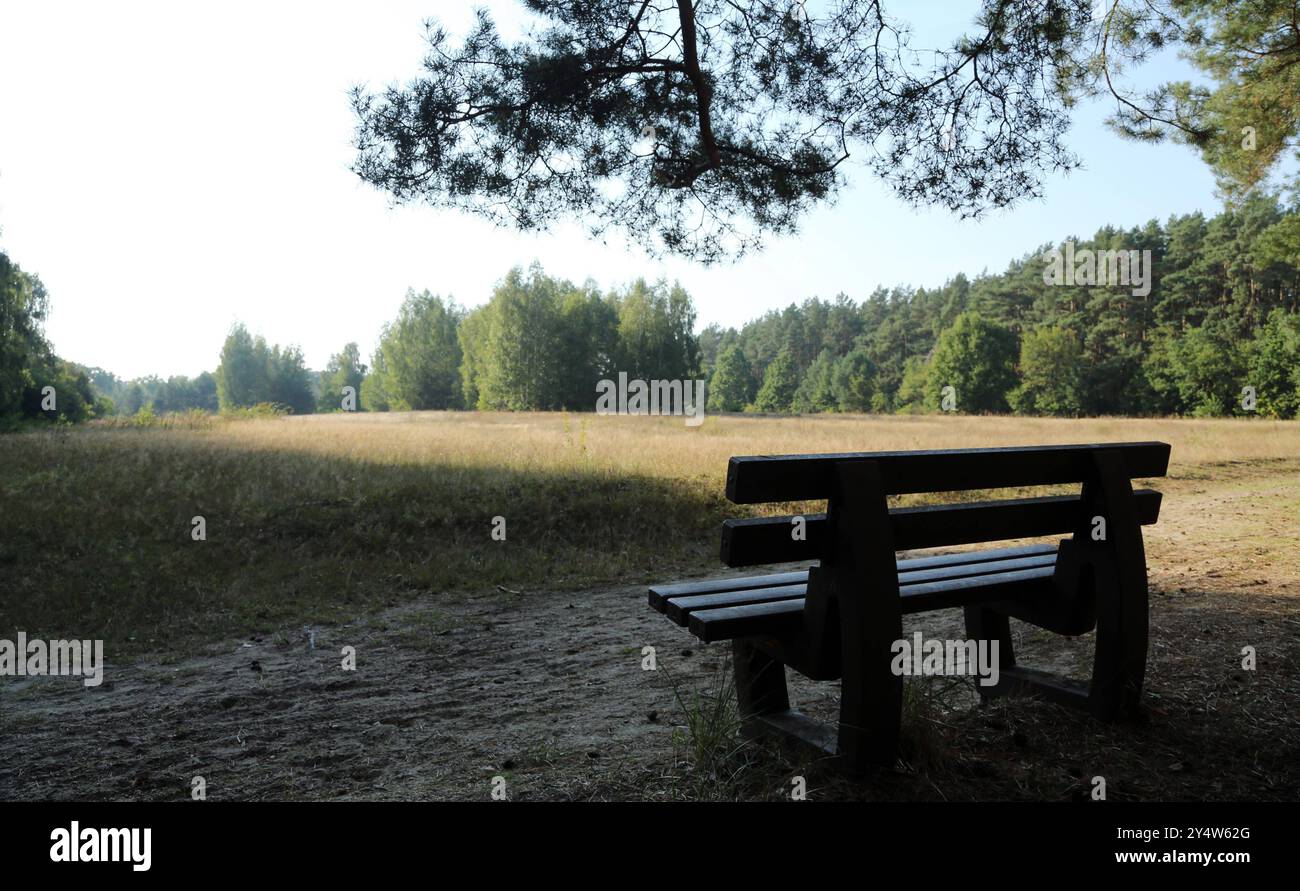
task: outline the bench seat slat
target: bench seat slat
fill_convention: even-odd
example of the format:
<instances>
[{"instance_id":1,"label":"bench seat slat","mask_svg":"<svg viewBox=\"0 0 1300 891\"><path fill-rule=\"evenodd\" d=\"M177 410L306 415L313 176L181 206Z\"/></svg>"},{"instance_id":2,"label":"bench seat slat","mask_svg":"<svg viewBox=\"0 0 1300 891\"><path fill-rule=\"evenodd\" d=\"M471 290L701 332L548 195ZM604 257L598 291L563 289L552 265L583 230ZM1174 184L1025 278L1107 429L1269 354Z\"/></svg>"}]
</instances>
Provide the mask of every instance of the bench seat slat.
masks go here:
<instances>
[{"instance_id":1,"label":"bench seat slat","mask_svg":"<svg viewBox=\"0 0 1300 891\"><path fill-rule=\"evenodd\" d=\"M730 593L754 589L807 584L808 570L781 573L753 576L740 576L652 586L649 590L649 605L658 612L665 613L670 600L701 595ZM1057 553L1057 544L1043 543L1023 546L972 551L920 557L898 558L897 563L900 574L935 568Z\"/></svg>"},{"instance_id":2,"label":"bench seat slat","mask_svg":"<svg viewBox=\"0 0 1300 891\"><path fill-rule=\"evenodd\" d=\"M1007 599L1021 593L1019 589L1028 589L1048 583L1055 571L1051 565L1006 572L918 583L900 587L902 613L907 614ZM802 626L803 596L766 602L699 610L690 613L688 624L691 632L706 642L749 636L775 636L796 631Z\"/></svg>"},{"instance_id":3,"label":"bench seat slat","mask_svg":"<svg viewBox=\"0 0 1300 891\"><path fill-rule=\"evenodd\" d=\"M693 611L796 598L802 600L807 594L807 584L801 584L743 590L688 597L672 598L667 601L665 613L670 620L681 626L686 626L689 613Z\"/></svg>"},{"instance_id":4,"label":"bench seat slat","mask_svg":"<svg viewBox=\"0 0 1300 891\"><path fill-rule=\"evenodd\" d=\"M705 642L752 636L780 635L785 633L797 631L802 625L803 598L699 611L690 614L689 625L690 631Z\"/></svg>"},{"instance_id":5,"label":"bench seat slat","mask_svg":"<svg viewBox=\"0 0 1300 891\"><path fill-rule=\"evenodd\" d=\"M1056 560L1056 549L1046 553L1018 558L983 561L924 569L904 570L900 567L899 578L899 585L905 587L920 583L954 578L978 576L1039 567L1054 567Z\"/></svg>"},{"instance_id":6,"label":"bench seat slat","mask_svg":"<svg viewBox=\"0 0 1300 891\"><path fill-rule=\"evenodd\" d=\"M898 560L899 572L925 568L1030 556L1040 554L1055 553L1058 545L1054 542L1021 546L969 551L922 557L911 557Z\"/></svg>"},{"instance_id":7,"label":"bench seat slat","mask_svg":"<svg viewBox=\"0 0 1300 891\"><path fill-rule=\"evenodd\" d=\"M1012 595L1011 588L1041 583L1052 578L1055 570L1054 566L1040 566L991 575L948 579L936 582L927 582L901 587L902 613L907 614L966 605L972 603L1006 598ZM968 596L976 591L981 596L975 597ZM991 593L995 588L997 592L995 597Z\"/></svg>"},{"instance_id":8,"label":"bench seat slat","mask_svg":"<svg viewBox=\"0 0 1300 891\"><path fill-rule=\"evenodd\" d=\"M754 576L740 576L652 586L649 590L651 594L651 605L655 606L658 601L681 596L689 596L753 588L804 583L807 579L807 569L782 573Z\"/></svg>"},{"instance_id":9,"label":"bench seat slat","mask_svg":"<svg viewBox=\"0 0 1300 891\"><path fill-rule=\"evenodd\" d=\"M975 578L992 574L1005 576L1017 570L1054 567L1056 557L1055 548L1045 553L1010 559L996 559L985 561L919 569L908 571L900 561L899 575L900 591L905 597L914 592L923 596L935 590L935 583L944 580ZM681 626L687 626L689 613L695 611L805 597L808 589L806 583L758 588L750 588L699 595L667 598L664 611L671 621Z\"/></svg>"}]
</instances>

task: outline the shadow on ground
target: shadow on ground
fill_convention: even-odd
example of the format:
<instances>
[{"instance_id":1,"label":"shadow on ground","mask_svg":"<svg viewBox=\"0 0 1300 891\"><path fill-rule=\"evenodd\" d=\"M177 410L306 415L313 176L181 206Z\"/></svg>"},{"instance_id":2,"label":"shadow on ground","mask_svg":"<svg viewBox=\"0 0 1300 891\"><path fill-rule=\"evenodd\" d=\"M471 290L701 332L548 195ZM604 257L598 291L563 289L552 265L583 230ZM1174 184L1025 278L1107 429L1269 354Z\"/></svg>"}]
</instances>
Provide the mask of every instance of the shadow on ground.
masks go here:
<instances>
[{"instance_id":1,"label":"shadow on ground","mask_svg":"<svg viewBox=\"0 0 1300 891\"><path fill-rule=\"evenodd\" d=\"M428 599L384 611L368 619L315 629L313 650L306 633L227 640L190 659L111 666L105 685L91 690L66 677L7 683L0 738L0 797L28 799L185 799L200 775L211 799L487 799L499 775L513 799L788 799L793 776L807 777L810 799L1085 800L1097 776L1105 777L1108 799L1293 799L1299 784L1296 715L1300 678L1292 640L1276 612L1257 598L1208 594L1153 597L1153 644L1144 721L1111 727L1043 702L1018 701L978 707L968 686L927 681L909 697L907 757L899 769L849 783L798 753L728 738L708 764L697 758L674 684L685 702L723 687L729 649L701 644L645 607L643 588L621 587L577 594L545 593L447 603ZM1087 660L1087 641L1045 640L1030 629L1018 641L1022 662L1069 668ZM791 693L812 714L834 717L836 688L797 680ZM960 614L947 610L917 624L931 635L960 634ZM1256 672L1241 671L1238 641L1248 637L1260 654ZM642 646L656 646L659 671L642 670ZM344 646L356 648L356 671L341 668Z\"/></svg>"}]
</instances>

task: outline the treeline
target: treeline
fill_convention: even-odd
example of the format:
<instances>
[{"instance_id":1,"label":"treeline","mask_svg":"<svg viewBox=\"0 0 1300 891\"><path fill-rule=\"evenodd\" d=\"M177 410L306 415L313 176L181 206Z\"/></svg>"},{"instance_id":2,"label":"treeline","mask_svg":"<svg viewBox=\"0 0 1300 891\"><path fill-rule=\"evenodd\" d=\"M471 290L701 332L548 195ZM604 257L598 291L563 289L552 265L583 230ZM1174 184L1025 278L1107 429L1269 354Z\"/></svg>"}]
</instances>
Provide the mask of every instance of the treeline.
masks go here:
<instances>
[{"instance_id":1,"label":"treeline","mask_svg":"<svg viewBox=\"0 0 1300 891\"><path fill-rule=\"evenodd\" d=\"M0 429L8 428L24 420L42 419L75 422L111 413L112 403L96 394L84 369L55 355L42 331L49 305L48 293L38 277L23 270L0 250Z\"/></svg>"},{"instance_id":2,"label":"treeline","mask_svg":"<svg viewBox=\"0 0 1300 891\"><path fill-rule=\"evenodd\" d=\"M267 404L289 411L464 409L503 410L593 410L601 379L707 379L709 411L814 412L1014 412L1039 415L1217 415L1249 413L1291 419L1300 409L1300 212L1261 195L1209 218L1196 213L1125 230L1107 226L1088 239L1039 246L997 274L959 275L939 288L881 288L859 303L842 294L832 300L809 299L735 327L709 326L696 335L693 299L677 284L639 282L610 291L549 277L538 267L510 270L485 304L470 310L427 291L408 293L395 319L384 326L367 365L357 344L349 343L318 373L307 368L300 348L270 344L237 324L225 340L216 370L195 376L122 381L101 369L84 369L54 356L39 331L49 301L39 281L0 256L0 417L59 417L74 421L109 413L212 411ZM1095 257L1097 275L1080 275L1075 285L1046 274L1053 248L1072 258ZM1103 274L1116 257L1142 259L1143 281L1116 281ZM49 384L59 391L59 412L41 411L41 392Z\"/></svg>"},{"instance_id":3,"label":"treeline","mask_svg":"<svg viewBox=\"0 0 1300 891\"><path fill-rule=\"evenodd\" d=\"M707 379L710 411L813 412L1008 412L1039 415L1222 415L1255 412L1272 417L1295 418L1300 400L1300 214L1263 195L1208 219L1200 212L1125 230L1107 226L1088 239L1039 246L998 274L959 275L938 289L881 288L862 301L807 299L733 329L712 325L695 336L693 301L679 286L640 283L609 293L548 277L538 268L511 271L486 304L468 312L427 292L408 295L396 320L384 328L368 374L355 362L344 364L363 378L361 408L380 411L425 408L592 409L597 381L625 371L631 379ZM1093 272L1066 284L1048 272L1053 249L1075 260L1094 259ZM1131 275L1114 277L1132 259Z\"/></svg>"},{"instance_id":4,"label":"treeline","mask_svg":"<svg viewBox=\"0 0 1300 891\"><path fill-rule=\"evenodd\" d=\"M307 369L301 350L295 346L269 345L263 337L252 335L243 324L236 324L225 339L216 372L203 372L194 377L174 376L164 379L153 376L126 381L101 368L83 369L95 390L104 395L111 410L120 415L183 413L189 411L215 412L224 409L269 405L286 412L307 413L339 407L339 400L321 396L324 390L337 391L329 372L322 373ZM351 343L344 352L350 352L354 362L360 359L356 345ZM360 374L351 381L360 390Z\"/></svg>"},{"instance_id":5,"label":"treeline","mask_svg":"<svg viewBox=\"0 0 1300 891\"><path fill-rule=\"evenodd\" d=\"M102 368L93 367L84 369L94 390L106 397L115 414L134 415L142 411L160 414L193 411L216 412L219 408L215 375L206 371L195 377L175 376L164 379L154 376L124 381Z\"/></svg>"},{"instance_id":6,"label":"treeline","mask_svg":"<svg viewBox=\"0 0 1300 891\"><path fill-rule=\"evenodd\" d=\"M294 413L356 409L371 411L450 409L544 410L555 409L589 410L595 405L595 382L627 370L631 376L682 379L699 376L702 370L693 303L681 286L637 281L625 289L603 292L591 281L579 286L547 276L537 265L526 271L516 268L508 273L485 304L471 310L427 291L408 291L396 319L384 326L368 366L355 342L331 357L322 373L308 370L298 347L273 345L238 323L225 339L215 372L194 378L144 379L125 383L93 368L91 380L113 394L122 413L233 409L268 403Z\"/></svg>"},{"instance_id":7,"label":"treeline","mask_svg":"<svg viewBox=\"0 0 1300 891\"><path fill-rule=\"evenodd\" d=\"M912 412L942 409L946 386L958 411L1064 415L1213 415L1242 413L1243 389L1253 388L1260 414L1295 418L1300 390L1300 212L1284 209L1275 198L1257 197L1208 219L1199 212L1126 230L1108 227L1074 244L1074 251L1150 251L1153 287L1143 296L1134 285L1056 285L1045 282L1046 252L1061 245L1041 245L999 274L955 278L939 289L881 288L860 304L841 295L833 301L809 300L766 314L738 329L710 326L701 333L700 346L711 380L711 410Z\"/></svg>"},{"instance_id":8,"label":"treeline","mask_svg":"<svg viewBox=\"0 0 1300 891\"><path fill-rule=\"evenodd\" d=\"M269 345L263 337L251 335L243 324L237 324L228 335L221 351L220 362L214 374L217 399L222 409L268 403L279 404L294 413L310 413L317 408L317 384L315 376L306 366L301 349L295 346Z\"/></svg>"},{"instance_id":9,"label":"treeline","mask_svg":"<svg viewBox=\"0 0 1300 891\"><path fill-rule=\"evenodd\" d=\"M696 315L691 298L680 286L637 281L625 289L602 293L591 281L581 286L547 276L536 265L527 271L511 269L486 304L469 311L429 293L408 293L396 320L384 327L361 390L363 409L376 410L468 408L486 410L593 409L597 382L625 371L632 377L680 379L697 376L701 370L698 340L693 332Z\"/></svg>"}]
</instances>

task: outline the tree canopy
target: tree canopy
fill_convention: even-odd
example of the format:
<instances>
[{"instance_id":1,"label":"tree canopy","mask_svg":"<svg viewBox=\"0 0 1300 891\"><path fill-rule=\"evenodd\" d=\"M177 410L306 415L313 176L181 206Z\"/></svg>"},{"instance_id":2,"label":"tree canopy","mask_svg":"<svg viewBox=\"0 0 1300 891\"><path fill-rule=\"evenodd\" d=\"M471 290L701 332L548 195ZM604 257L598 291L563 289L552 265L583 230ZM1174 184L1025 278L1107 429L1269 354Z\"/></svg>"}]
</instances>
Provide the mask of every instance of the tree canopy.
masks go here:
<instances>
[{"instance_id":1,"label":"tree canopy","mask_svg":"<svg viewBox=\"0 0 1300 891\"><path fill-rule=\"evenodd\" d=\"M561 217L577 218L597 234L616 227L653 252L670 252L708 261L741 254L768 234L791 232L810 206L833 199L845 181L841 167L854 151L904 198L970 215L1040 193L1043 173L1077 164L1062 142L1071 95L1087 72L1082 51L1093 20L1089 1L987 0L969 35L959 36L948 49L916 51L904 24L890 17L879 0L845 0L808 7L804 0L526 0L524 6L542 22L529 38L509 44L484 10L459 47L437 23L429 23L423 73L408 84L376 92L355 88L357 174L397 200L462 208L523 230L544 228Z\"/></svg>"},{"instance_id":2,"label":"tree canopy","mask_svg":"<svg viewBox=\"0 0 1300 891\"><path fill-rule=\"evenodd\" d=\"M369 386L362 386L362 402L367 409L421 410L461 408L460 368L462 359L457 337L457 326L464 313L453 301L446 301L426 290L419 293L409 289L395 321L384 326L372 364Z\"/></svg>"},{"instance_id":3,"label":"tree canopy","mask_svg":"<svg viewBox=\"0 0 1300 891\"><path fill-rule=\"evenodd\" d=\"M1244 414L1242 391L1252 387L1261 416L1294 417L1300 404L1300 210L1258 194L1214 216L1194 213L1123 229L1107 225L1088 238L1072 239L1076 251L1150 250L1154 284L1149 294L1135 295L1132 286L1108 284L1051 285L1043 280L1049 243L1031 249L1000 272L970 278L960 274L939 288L881 287L859 302L841 294L832 300L809 298L730 329L711 325L699 334L704 370L726 383L728 393L752 392L770 376L788 380L791 357L800 383L792 407L799 411L918 411L939 409L944 386L953 386L956 411L1006 411L1050 415ZM741 369L748 371L748 381L736 380Z\"/></svg>"},{"instance_id":4,"label":"tree canopy","mask_svg":"<svg viewBox=\"0 0 1300 891\"><path fill-rule=\"evenodd\" d=\"M916 49L905 24L878 0L523 0L538 23L525 39L509 42L484 10L458 47L434 21L427 25L428 50L421 74L404 86L353 90L357 174L401 203L418 202L463 209L522 230L544 229L561 218L577 219L596 236L615 228L654 253L673 253L709 262L743 254L769 235L793 232L810 207L833 200L845 184L846 162L854 155L906 200L970 216L1041 194L1045 174L1078 166L1064 139L1072 107L1083 97L1110 94L1116 103L1112 126L1134 139L1176 138L1198 147L1228 192L1242 193L1261 183L1295 142L1300 121L1300 36L1295 0L983 0L970 29L940 49ZM1134 97L1125 82L1126 70L1168 47L1179 47L1206 77L1208 84L1171 83Z\"/></svg>"},{"instance_id":5,"label":"tree canopy","mask_svg":"<svg viewBox=\"0 0 1300 891\"><path fill-rule=\"evenodd\" d=\"M229 331L215 373L122 381L103 369L78 366L54 356L40 329L48 300L38 280L0 253L0 425L27 418L74 421L112 413L234 409L270 401L299 412L339 409L344 386L359 386L360 408L376 411L418 409L594 410L599 381L624 375L645 380L708 380L708 406L714 411L820 412L1012 411L1041 415L1259 415L1289 419L1300 412L1300 207L1256 193L1211 217L1198 212L1128 227L1103 226L1091 236L1036 246L998 273L955 277L941 286L878 288L861 300L808 298L734 327L711 325L697 332L694 299L680 285L640 280L609 290L548 276L539 265L507 271L487 302L468 311L427 291L410 293L383 332L366 368L355 343L342 348L319 375L307 369L300 349L269 344L239 324ZM1067 285L1046 272L1068 244L1077 258L1131 250L1150 253L1145 284L1083 277ZM42 405L47 386L57 394L57 408Z\"/></svg>"},{"instance_id":6,"label":"tree canopy","mask_svg":"<svg viewBox=\"0 0 1300 891\"><path fill-rule=\"evenodd\" d=\"M0 250L0 430L23 420L77 422L110 412L113 407L109 401L96 395L86 370L56 355L44 335L44 324L49 308L49 296L39 277L25 271Z\"/></svg>"},{"instance_id":7,"label":"tree canopy","mask_svg":"<svg viewBox=\"0 0 1300 891\"><path fill-rule=\"evenodd\" d=\"M1300 131L1300 3L1290 0L1105 0L1097 66L1117 102L1111 125L1123 135L1142 140L1172 139L1196 147L1216 174L1217 182L1228 197L1239 198L1263 183L1295 149ZM1172 45L1205 77L1205 83L1166 82L1140 95L1130 95L1117 79L1124 68Z\"/></svg>"},{"instance_id":8,"label":"tree canopy","mask_svg":"<svg viewBox=\"0 0 1300 891\"><path fill-rule=\"evenodd\" d=\"M251 334L243 324L236 324L232 328L222 347L219 364L214 374L217 395L220 409L249 407L265 403L273 404L296 413L310 413L316 409L316 383L313 375L306 367L301 349L295 346L268 345L264 337Z\"/></svg>"},{"instance_id":9,"label":"tree canopy","mask_svg":"<svg viewBox=\"0 0 1300 891\"><path fill-rule=\"evenodd\" d=\"M695 312L691 297L679 286L641 280L603 294L590 282L581 286L548 276L536 264L528 270L513 268L496 288L489 302L467 313L459 328L462 385L466 406L484 409L593 409L597 382L625 371L629 378L687 380L698 374L699 352L694 330Z\"/></svg>"}]
</instances>

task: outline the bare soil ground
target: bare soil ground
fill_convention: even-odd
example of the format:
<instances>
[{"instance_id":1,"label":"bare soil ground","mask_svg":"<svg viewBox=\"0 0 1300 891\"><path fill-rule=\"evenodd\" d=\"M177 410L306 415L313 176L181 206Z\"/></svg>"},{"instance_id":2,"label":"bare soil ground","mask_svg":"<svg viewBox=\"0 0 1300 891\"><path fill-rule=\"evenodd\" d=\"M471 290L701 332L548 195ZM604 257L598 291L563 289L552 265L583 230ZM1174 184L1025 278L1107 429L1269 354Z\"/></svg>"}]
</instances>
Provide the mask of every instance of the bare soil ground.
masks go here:
<instances>
[{"instance_id":1,"label":"bare soil ground","mask_svg":"<svg viewBox=\"0 0 1300 891\"><path fill-rule=\"evenodd\" d=\"M86 688L73 678L6 679L0 690L0 799L186 799L196 776L205 778L209 800L308 799L482 800L490 797L493 777L502 776L511 799L775 798L788 796L792 776L808 776L810 798L919 799L1081 799L1103 775L1109 799L1300 799L1300 579L1296 557L1300 480L1295 463L1263 470L1246 464L1220 467L1210 479L1171 480L1161 524L1148 530L1152 626L1145 720L1112 727L1041 702L1019 701L977 707L970 686L919 682L909 691L906 756L897 769L855 782L839 779L803 754L722 738L715 756L701 761L684 726L694 697L724 690L729 648L700 643L647 608L643 585L579 592L431 596L352 623L317 627L312 650L304 630L214 642L199 656L110 664L102 687ZM1021 662L1082 674L1090 646L1022 627L1016 651ZM813 715L834 716L836 686L792 680L792 696ZM914 625L935 636L962 636L959 612L924 615ZM1256 648L1258 670L1241 670L1241 649ZM644 646L656 647L658 671L642 670ZM341 649L356 648L356 671L343 671Z\"/></svg>"}]
</instances>

